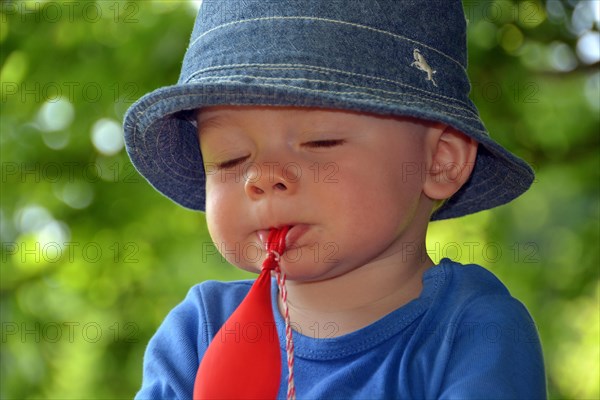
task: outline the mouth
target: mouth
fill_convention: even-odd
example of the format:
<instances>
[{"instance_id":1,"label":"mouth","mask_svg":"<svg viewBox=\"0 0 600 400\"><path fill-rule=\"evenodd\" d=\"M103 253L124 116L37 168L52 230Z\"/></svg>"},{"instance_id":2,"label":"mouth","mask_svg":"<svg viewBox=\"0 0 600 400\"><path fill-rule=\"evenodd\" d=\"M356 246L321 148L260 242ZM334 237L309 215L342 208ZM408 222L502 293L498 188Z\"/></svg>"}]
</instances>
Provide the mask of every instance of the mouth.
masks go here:
<instances>
[{"instance_id":1,"label":"mouth","mask_svg":"<svg viewBox=\"0 0 600 400\"><path fill-rule=\"evenodd\" d=\"M266 249L268 240L269 233L271 229L278 228L285 226L289 227L286 237L286 250L293 248L298 247L297 243L300 238L304 235L309 228L308 224L299 224L293 223L291 224L283 224L277 227L267 229L263 229L256 231L258 238L264 249Z\"/></svg>"}]
</instances>

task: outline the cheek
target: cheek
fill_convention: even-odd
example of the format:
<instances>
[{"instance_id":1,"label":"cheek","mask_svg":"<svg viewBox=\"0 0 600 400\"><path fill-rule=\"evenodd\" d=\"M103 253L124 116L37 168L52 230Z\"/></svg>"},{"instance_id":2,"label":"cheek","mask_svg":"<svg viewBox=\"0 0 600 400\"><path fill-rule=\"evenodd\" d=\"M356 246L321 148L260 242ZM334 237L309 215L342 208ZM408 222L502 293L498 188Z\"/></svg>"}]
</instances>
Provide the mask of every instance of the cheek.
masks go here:
<instances>
[{"instance_id":1,"label":"cheek","mask_svg":"<svg viewBox=\"0 0 600 400\"><path fill-rule=\"evenodd\" d=\"M237 219L235 215L232 215L232 210L236 210L231 206L231 197L227 195L227 191L225 185L213 185L208 180L206 188L206 216L207 226L211 237L215 243L224 243L232 240L231 235L233 222Z\"/></svg>"},{"instance_id":2,"label":"cheek","mask_svg":"<svg viewBox=\"0 0 600 400\"><path fill-rule=\"evenodd\" d=\"M426 173L427 165L424 146L422 141L411 143L397 143L394 148L399 149L397 152L388 152L387 157L381 159L385 162L385 168L388 174L388 178L391 186L403 193L403 198L409 198L413 195L419 195L426 180Z\"/></svg>"},{"instance_id":3,"label":"cheek","mask_svg":"<svg viewBox=\"0 0 600 400\"><path fill-rule=\"evenodd\" d=\"M239 193L233 191L225 185L220 185L212 188L207 184L206 215L207 227L212 240L223 257L231 264L245 270L252 272L260 271L260 266L264 256L260 245L249 237L247 220L248 210L241 205Z\"/></svg>"},{"instance_id":4,"label":"cheek","mask_svg":"<svg viewBox=\"0 0 600 400\"><path fill-rule=\"evenodd\" d=\"M338 198L338 206L353 216L352 220L363 229L376 224L382 230L395 231L411 220L419 205L423 188L425 167L424 160L418 153L419 149L415 149L414 154L407 151L401 151L394 153L379 152L377 156L360 163L354 163L340 166L338 192L342 198ZM357 168L357 164L362 164L363 168Z\"/></svg>"}]
</instances>

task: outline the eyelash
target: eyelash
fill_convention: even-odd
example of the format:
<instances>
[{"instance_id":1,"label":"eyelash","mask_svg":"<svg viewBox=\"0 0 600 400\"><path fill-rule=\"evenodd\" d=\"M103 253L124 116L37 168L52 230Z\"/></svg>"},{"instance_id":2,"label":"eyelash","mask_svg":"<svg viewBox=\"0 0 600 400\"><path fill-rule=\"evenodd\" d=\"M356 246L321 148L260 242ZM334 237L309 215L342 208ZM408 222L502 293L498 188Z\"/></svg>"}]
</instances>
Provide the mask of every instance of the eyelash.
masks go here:
<instances>
[{"instance_id":1,"label":"eyelash","mask_svg":"<svg viewBox=\"0 0 600 400\"><path fill-rule=\"evenodd\" d=\"M342 139L333 139L331 140L321 140L313 141L305 143L305 146L313 148L329 148L337 146L342 144L346 141Z\"/></svg>"},{"instance_id":2,"label":"eyelash","mask_svg":"<svg viewBox=\"0 0 600 400\"><path fill-rule=\"evenodd\" d=\"M232 168L242 163L247 160L250 156L246 156L242 157L226 161L219 163L217 163L217 168L221 169L225 169Z\"/></svg>"},{"instance_id":3,"label":"eyelash","mask_svg":"<svg viewBox=\"0 0 600 400\"><path fill-rule=\"evenodd\" d=\"M341 145L346 141L338 138L337 140L320 140L308 142L303 145L311 148L329 148ZM240 164L247 160L250 156L245 156L230 160L219 163L216 164L219 169L227 169L235 167Z\"/></svg>"}]
</instances>

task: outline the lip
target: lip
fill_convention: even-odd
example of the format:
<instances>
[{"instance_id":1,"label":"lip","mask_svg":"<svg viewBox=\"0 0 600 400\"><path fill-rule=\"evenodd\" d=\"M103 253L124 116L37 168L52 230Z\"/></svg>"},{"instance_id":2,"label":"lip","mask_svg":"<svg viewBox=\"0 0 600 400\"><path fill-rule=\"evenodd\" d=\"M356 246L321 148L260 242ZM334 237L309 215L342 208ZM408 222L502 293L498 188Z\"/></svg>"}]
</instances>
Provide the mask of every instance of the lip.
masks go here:
<instances>
[{"instance_id":1,"label":"lip","mask_svg":"<svg viewBox=\"0 0 600 400\"><path fill-rule=\"evenodd\" d=\"M305 224L296 224L291 227L286 236L286 248L292 248L297 247L297 243L302 236L309 230L309 225Z\"/></svg>"},{"instance_id":2,"label":"lip","mask_svg":"<svg viewBox=\"0 0 600 400\"><path fill-rule=\"evenodd\" d=\"M278 227L289 226L290 228L287 233L286 238L286 249L294 248L297 242L306 232L309 228L309 225L300 223L290 223L288 224L284 224L278 225ZM271 228L267 229L261 229L256 231L259 240L265 249L267 248L267 244L269 233Z\"/></svg>"}]
</instances>

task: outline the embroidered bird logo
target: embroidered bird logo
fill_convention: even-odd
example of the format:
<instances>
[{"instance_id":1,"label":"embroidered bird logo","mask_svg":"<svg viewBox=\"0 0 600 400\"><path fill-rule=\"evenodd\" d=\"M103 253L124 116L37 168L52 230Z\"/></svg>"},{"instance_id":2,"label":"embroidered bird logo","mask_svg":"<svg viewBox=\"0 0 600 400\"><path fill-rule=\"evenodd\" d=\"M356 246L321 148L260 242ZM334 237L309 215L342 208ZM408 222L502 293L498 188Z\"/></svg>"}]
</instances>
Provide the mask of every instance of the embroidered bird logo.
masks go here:
<instances>
[{"instance_id":1,"label":"embroidered bird logo","mask_svg":"<svg viewBox=\"0 0 600 400\"><path fill-rule=\"evenodd\" d=\"M432 76L438 71L432 69L418 49L414 49L413 53L414 61L411 66L418 68L418 69L427 73L427 80L432 82L434 86L438 86Z\"/></svg>"}]
</instances>

